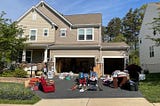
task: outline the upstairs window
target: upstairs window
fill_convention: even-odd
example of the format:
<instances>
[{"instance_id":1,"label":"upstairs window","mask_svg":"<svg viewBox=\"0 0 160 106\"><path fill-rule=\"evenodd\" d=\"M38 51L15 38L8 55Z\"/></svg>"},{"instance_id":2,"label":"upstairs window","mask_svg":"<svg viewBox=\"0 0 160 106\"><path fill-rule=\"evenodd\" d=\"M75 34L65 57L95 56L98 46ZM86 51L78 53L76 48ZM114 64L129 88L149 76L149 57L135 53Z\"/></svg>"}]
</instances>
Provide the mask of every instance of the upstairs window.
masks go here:
<instances>
[{"instance_id":1,"label":"upstairs window","mask_svg":"<svg viewBox=\"0 0 160 106\"><path fill-rule=\"evenodd\" d=\"M91 27L90 29L86 29L86 40L92 40L93 38L92 39L93 35Z\"/></svg>"},{"instance_id":2,"label":"upstairs window","mask_svg":"<svg viewBox=\"0 0 160 106\"><path fill-rule=\"evenodd\" d=\"M79 41L92 41L93 39L93 28L81 28L79 29L78 30L78 38L77 36L78 40Z\"/></svg>"},{"instance_id":3,"label":"upstairs window","mask_svg":"<svg viewBox=\"0 0 160 106\"><path fill-rule=\"evenodd\" d=\"M60 37L66 37L67 31L67 29L65 28L61 28L60 31Z\"/></svg>"},{"instance_id":4,"label":"upstairs window","mask_svg":"<svg viewBox=\"0 0 160 106\"><path fill-rule=\"evenodd\" d=\"M35 41L36 40L37 30L35 29L31 29L30 31L30 35L29 40L31 41Z\"/></svg>"},{"instance_id":5,"label":"upstairs window","mask_svg":"<svg viewBox=\"0 0 160 106\"><path fill-rule=\"evenodd\" d=\"M48 28L44 28L43 31L43 36L48 36L49 34L49 29Z\"/></svg>"},{"instance_id":6,"label":"upstairs window","mask_svg":"<svg viewBox=\"0 0 160 106\"><path fill-rule=\"evenodd\" d=\"M79 29L78 34L78 40L85 40L85 30L83 29Z\"/></svg>"},{"instance_id":7,"label":"upstairs window","mask_svg":"<svg viewBox=\"0 0 160 106\"><path fill-rule=\"evenodd\" d=\"M149 47L150 57L154 57L154 46L151 46Z\"/></svg>"}]
</instances>

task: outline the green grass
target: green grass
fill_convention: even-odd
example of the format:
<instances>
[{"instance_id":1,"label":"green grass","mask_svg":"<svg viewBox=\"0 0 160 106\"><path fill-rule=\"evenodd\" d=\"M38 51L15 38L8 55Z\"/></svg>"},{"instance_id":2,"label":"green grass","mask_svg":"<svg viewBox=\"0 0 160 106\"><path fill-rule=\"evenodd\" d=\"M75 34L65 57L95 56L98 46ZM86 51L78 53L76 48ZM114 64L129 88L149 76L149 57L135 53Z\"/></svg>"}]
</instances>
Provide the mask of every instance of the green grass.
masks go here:
<instances>
[{"instance_id":1,"label":"green grass","mask_svg":"<svg viewBox=\"0 0 160 106\"><path fill-rule=\"evenodd\" d=\"M0 104L33 104L39 101L41 99L29 89L24 87L24 84L14 83L12 83L0 82Z\"/></svg>"},{"instance_id":2,"label":"green grass","mask_svg":"<svg viewBox=\"0 0 160 106\"><path fill-rule=\"evenodd\" d=\"M141 81L140 84L139 88L144 97L149 101L149 102L154 103L160 102L160 73L154 73L150 74L147 74L146 76L146 80L145 81Z\"/></svg>"}]
</instances>

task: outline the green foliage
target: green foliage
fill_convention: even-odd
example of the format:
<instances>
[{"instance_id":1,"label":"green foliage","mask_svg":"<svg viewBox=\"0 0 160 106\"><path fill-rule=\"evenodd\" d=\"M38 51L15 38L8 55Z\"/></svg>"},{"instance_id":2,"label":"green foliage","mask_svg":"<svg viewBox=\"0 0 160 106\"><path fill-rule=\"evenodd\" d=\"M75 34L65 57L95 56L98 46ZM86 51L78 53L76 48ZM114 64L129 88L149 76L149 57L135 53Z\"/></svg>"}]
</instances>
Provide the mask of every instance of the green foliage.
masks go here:
<instances>
[{"instance_id":1,"label":"green foliage","mask_svg":"<svg viewBox=\"0 0 160 106\"><path fill-rule=\"evenodd\" d=\"M155 36L158 32L160 35L160 14L158 18L154 18L152 23L148 23L151 24L152 24L153 33ZM157 38L148 36L147 39L152 39L150 40L155 41L155 45L158 46L160 46L160 38Z\"/></svg>"},{"instance_id":2,"label":"green foliage","mask_svg":"<svg viewBox=\"0 0 160 106\"><path fill-rule=\"evenodd\" d=\"M121 19L119 18L115 18L111 19L112 20L108 23L107 30L107 34L110 38L113 38L117 36L121 33ZM109 39L111 40L113 39Z\"/></svg>"},{"instance_id":3,"label":"green foliage","mask_svg":"<svg viewBox=\"0 0 160 106\"><path fill-rule=\"evenodd\" d=\"M6 70L5 72L4 70L2 74L0 74L1 77L13 77L14 75L14 71Z\"/></svg>"},{"instance_id":4,"label":"green foliage","mask_svg":"<svg viewBox=\"0 0 160 106\"><path fill-rule=\"evenodd\" d=\"M14 73L14 77L24 78L27 77L27 72L22 69L18 68L16 69L15 69Z\"/></svg>"},{"instance_id":5,"label":"green foliage","mask_svg":"<svg viewBox=\"0 0 160 106\"><path fill-rule=\"evenodd\" d=\"M19 28L18 27L15 22L11 22L11 20L6 18L3 18L5 14L3 11L0 15L0 46L1 44L0 49L0 60L3 61L9 61L16 60L17 56L19 50L23 49L24 45L25 46L24 42L26 41L26 38L21 38L17 36L20 35L23 33L23 30Z\"/></svg>"},{"instance_id":6,"label":"green foliage","mask_svg":"<svg viewBox=\"0 0 160 106\"><path fill-rule=\"evenodd\" d=\"M126 41L125 37L121 34L119 34L119 35L115 37L112 41L113 42L125 42Z\"/></svg>"},{"instance_id":7,"label":"green foliage","mask_svg":"<svg viewBox=\"0 0 160 106\"><path fill-rule=\"evenodd\" d=\"M7 103L31 103L32 104L40 100L40 98L35 95L30 89L24 88L24 85L23 84L13 83L0 83L1 87L0 85L0 103L6 103L6 100L7 101L11 101L12 102L7 102Z\"/></svg>"},{"instance_id":8,"label":"green foliage","mask_svg":"<svg viewBox=\"0 0 160 106\"><path fill-rule=\"evenodd\" d=\"M6 70L2 72L4 73L0 74L1 77L12 77L25 78L27 77L27 72L22 69L16 68L18 69L12 70Z\"/></svg>"},{"instance_id":9,"label":"green foliage","mask_svg":"<svg viewBox=\"0 0 160 106\"><path fill-rule=\"evenodd\" d=\"M123 28L122 26L123 33L126 38L126 40L127 44L131 45L131 48L132 46L135 50L137 49L138 37L141 26L144 14L145 8L144 9L145 5L144 7L139 9L137 8L134 10L130 9L128 13L126 15L122 20L122 22Z\"/></svg>"},{"instance_id":10,"label":"green foliage","mask_svg":"<svg viewBox=\"0 0 160 106\"><path fill-rule=\"evenodd\" d=\"M130 63L128 64L135 64L140 65L139 56L139 51L137 50L133 51L131 51L129 56L130 58L130 62L129 60Z\"/></svg>"},{"instance_id":11,"label":"green foliage","mask_svg":"<svg viewBox=\"0 0 160 106\"><path fill-rule=\"evenodd\" d=\"M141 82L140 83L140 87L139 85L140 89L140 90L143 95L147 100L151 102L151 103L160 102L160 88L159 90L160 86L160 73L151 73L146 75L146 80L145 80Z\"/></svg>"}]
</instances>

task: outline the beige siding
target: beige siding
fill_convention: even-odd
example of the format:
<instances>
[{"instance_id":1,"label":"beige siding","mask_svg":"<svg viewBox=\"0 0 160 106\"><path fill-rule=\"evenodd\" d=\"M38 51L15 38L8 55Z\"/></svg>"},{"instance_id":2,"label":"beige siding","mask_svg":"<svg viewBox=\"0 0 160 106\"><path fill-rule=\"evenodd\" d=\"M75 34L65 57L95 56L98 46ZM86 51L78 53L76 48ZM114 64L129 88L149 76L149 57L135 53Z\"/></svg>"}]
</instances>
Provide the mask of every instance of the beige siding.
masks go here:
<instances>
[{"instance_id":1,"label":"beige siding","mask_svg":"<svg viewBox=\"0 0 160 106\"><path fill-rule=\"evenodd\" d=\"M87 57L88 56L89 57L93 57L98 58L99 56L99 51L97 50L54 50L50 51L50 57L53 58L56 56L68 57L66 56L71 57L79 57L77 56L82 57L84 57L82 56Z\"/></svg>"},{"instance_id":2,"label":"beige siding","mask_svg":"<svg viewBox=\"0 0 160 106\"><path fill-rule=\"evenodd\" d=\"M120 51L102 51L102 56L124 56L124 52Z\"/></svg>"},{"instance_id":3,"label":"beige siding","mask_svg":"<svg viewBox=\"0 0 160 106\"><path fill-rule=\"evenodd\" d=\"M99 28L94 28L94 41L77 41L77 29L75 29L71 28L69 24L67 23L62 19L54 13L47 9L43 6L42 7L40 6L37 8L42 11L47 17L52 17L52 19L51 19L58 27L58 29L56 31L56 44L98 44L99 40L99 36L101 36L101 29ZM67 36L65 37L60 37L60 29L62 28L66 28L67 30Z\"/></svg>"},{"instance_id":4,"label":"beige siding","mask_svg":"<svg viewBox=\"0 0 160 106\"><path fill-rule=\"evenodd\" d=\"M23 19L19 20L21 21L17 24L23 27L22 28L24 29L24 34L22 35L27 36L30 34L30 29L36 29L37 31L37 40L35 41L31 41L34 42L41 43L41 42L45 43L50 42L55 42L55 29L51 27L53 26L48 22L48 21L35 11L33 12L29 12ZM49 36L44 36L43 34L43 30L44 28L48 28L49 30ZM32 14L37 14L36 16L36 20L32 20ZM32 42L30 41L29 41L27 42Z\"/></svg>"},{"instance_id":5,"label":"beige siding","mask_svg":"<svg viewBox=\"0 0 160 106\"><path fill-rule=\"evenodd\" d=\"M56 44L98 44L99 36L99 29L98 28L94 28L94 40L92 41L77 41L77 37L78 31L77 29L70 29L72 30L68 29L67 30L67 36L65 37L60 37L59 31L60 33L59 29L57 32L56 30Z\"/></svg>"}]
</instances>

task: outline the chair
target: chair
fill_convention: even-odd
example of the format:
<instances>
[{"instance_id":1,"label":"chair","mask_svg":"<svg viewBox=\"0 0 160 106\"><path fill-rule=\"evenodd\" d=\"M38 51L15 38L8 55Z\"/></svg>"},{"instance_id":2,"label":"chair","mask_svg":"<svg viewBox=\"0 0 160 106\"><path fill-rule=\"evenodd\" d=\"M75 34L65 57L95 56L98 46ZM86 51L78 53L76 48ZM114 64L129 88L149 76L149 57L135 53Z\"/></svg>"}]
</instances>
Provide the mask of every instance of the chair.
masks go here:
<instances>
[{"instance_id":1,"label":"chair","mask_svg":"<svg viewBox=\"0 0 160 106\"><path fill-rule=\"evenodd\" d=\"M39 89L46 93L49 92L55 92L55 87L54 83L47 83L45 79L44 78L43 76L41 79L40 77L40 82Z\"/></svg>"}]
</instances>

